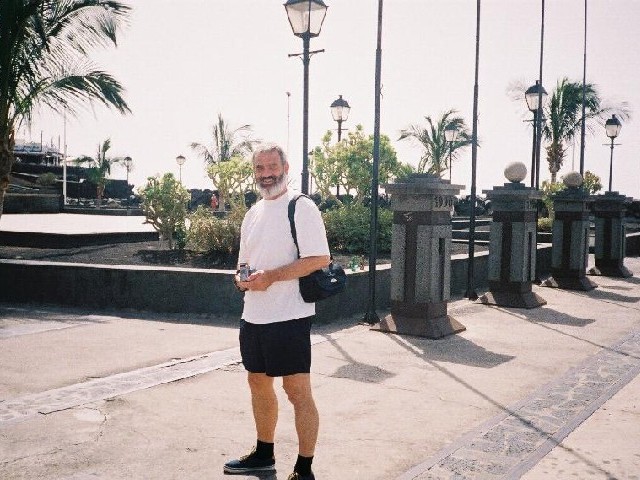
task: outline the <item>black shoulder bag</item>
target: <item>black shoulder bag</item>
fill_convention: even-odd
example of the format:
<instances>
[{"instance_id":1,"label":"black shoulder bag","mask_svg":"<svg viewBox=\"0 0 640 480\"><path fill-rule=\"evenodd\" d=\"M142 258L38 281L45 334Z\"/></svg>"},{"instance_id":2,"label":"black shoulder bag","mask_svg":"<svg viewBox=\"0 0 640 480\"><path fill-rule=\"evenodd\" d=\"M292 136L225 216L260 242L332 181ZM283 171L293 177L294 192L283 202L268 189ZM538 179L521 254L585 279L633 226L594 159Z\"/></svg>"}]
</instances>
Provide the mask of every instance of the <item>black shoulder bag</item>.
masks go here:
<instances>
[{"instance_id":1,"label":"black shoulder bag","mask_svg":"<svg viewBox=\"0 0 640 480\"><path fill-rule=\"evenodd\" d=\"M341 266L331 260L330 264L325 268L317 270L306 276L299 278L299 287L303 300L307 303L314 303L325 299L341 292L344 288L346 284L346 274ZM288 209L288 215L291 232L298 254L298 258L300 258L300 253L297 239L295 221L294 222L295 209L297 200L303 196L310 198L303 194L298 194L289 202Z\"/></svg>"}]
</instances>

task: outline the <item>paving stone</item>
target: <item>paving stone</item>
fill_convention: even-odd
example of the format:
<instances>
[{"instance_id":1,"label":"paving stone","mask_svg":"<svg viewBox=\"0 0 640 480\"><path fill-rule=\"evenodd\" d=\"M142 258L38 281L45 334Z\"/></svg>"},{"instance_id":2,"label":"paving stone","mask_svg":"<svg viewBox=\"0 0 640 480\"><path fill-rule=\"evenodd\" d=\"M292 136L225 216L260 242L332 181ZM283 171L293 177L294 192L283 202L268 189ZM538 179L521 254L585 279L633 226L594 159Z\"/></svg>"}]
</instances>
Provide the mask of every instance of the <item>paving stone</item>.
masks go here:
<instances>
[{"instance_id":1,"label":"paving stone","mask_svg":"<svg viewBox=\"0 0 640 480\"><path fill-rule=\"evenodd\" d=\"M398 480L457 479L504 479L519 478L522 472L528 470L527 465L533 465L618 391L640 373L640 329L636 329L613 346L604 349L565 374L512 407L485 424L473 434L467 434L447 449L402 475Z\"/></svg>"},{"instance_id":2,"label":"paving stone","mask_svg":"<svg viewBox=\"0 0 640 480\"><path fill-rule=\"evenodd\" d=\"M47 414L115 397L136 391L210 372L214 370L230 367L242 363L238 347L231 348L185 359L175 359L169 362L128 372L121 373L35 394L28 395L0 402L0 428L9 423L25 420L39 414ZM321 335L312 335L311 343L314 345L328 341L329 337ZM354 329L345 329L331 335L332 340L348 334Z\"/></svg>"}]
</instances>

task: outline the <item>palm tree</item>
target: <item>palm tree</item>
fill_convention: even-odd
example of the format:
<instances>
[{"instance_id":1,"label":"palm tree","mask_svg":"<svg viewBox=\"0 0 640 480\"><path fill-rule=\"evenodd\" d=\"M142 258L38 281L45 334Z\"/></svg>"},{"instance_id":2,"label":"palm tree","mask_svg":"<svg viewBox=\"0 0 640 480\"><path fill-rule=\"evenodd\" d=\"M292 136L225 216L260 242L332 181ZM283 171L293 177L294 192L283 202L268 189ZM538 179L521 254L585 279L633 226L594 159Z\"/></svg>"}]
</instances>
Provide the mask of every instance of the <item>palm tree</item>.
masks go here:
<instances>
[{"instance_id":1,"label":"palm tree","mask_svg":"<svg viewBox=\"0 0 640 480\"><path fill-rule=\"evenodd\" d=\"M219 112L217 123L213 125L212 130L213 142L210 147L194 141L191 146L198 156L202 158L207 166L207 171L211 167L222 162L226 162L234 158L244 158L252 152L253 147L258 141L250 139L251 125L246 124L232 130ZM218 194L220 196L217 208L221 211L225 210L225 198L222 198L224 194L219 188Z\"/></svg>"},{"instance_id":2,"label":"palm tree","mask_svg":"<svg viewBox=\"0 0 640 480\"><path fill-rule=\"evenodd\" d=\"M0 216L2 211L4 196L9 184L9 177L15 158L13 153L15 129L23 123L31 120L33 109L40 105L45 105L57 112L66 111L74 115L79 107L96 100L124 114L131 111L122 95L124 88L108 73L95 69L88 61L88 54L91 47L116 44L116 33L127 17L130 7L116 0L0 0Z\"/></svg>"},{"instance_id":3,"label":"palm tree","mask_svg":"<svg viewBox=\"0 0 640 480\"><path fill-rule=\"evenodd\" d=\"M243 158L251 152L256 141L249 138L251 130L251 125L247 124L234 129L231 129L220 113L218 116L218 122L212 126L212 132L213 142L210 147L197 142L192 142L191 147L205 162L209 166L220 162L224 162L236 157Z\"/></svg>"},{"instance_id":4,"label":"palm tree","mask_svg":"<svg viewBox=\"0 0 640 480\"><path fill-rule=\"evenodd\" d=\"M414 124L405 129L401 130L399 140L411 139L419 144L423 150L418 166L417 171L421 173L425 172L440 176L447 167L451 147L451 160L455 159L459 150L471 144L471 135L462 117L456 116L457 110L452 109L444 113L435 123L430 116L426 116L427 127ZM445 137L445 129L450 126L456 127L458 131L457 138L450 146Z\"/></svg>"},{"instance_id":5,"label":"palm tree","mask_svg":"<svg viewBox=\"0 0 640 480\"><path fill-rule=\"evenodd\" d=\"M560 80L552 94L551 99L545 109L545 115L548 120L543 129L543 135L549 143L546 148L549 167L552 183L556 182L557 174L562 167L567 149L566 144L570 144L576 135L580 133L582 113L582 82L571 82L565 77ZM620 118L626 120L631 116L627 104L623 103L617 107L604 106L596 87L588 82L585 86L585 118L586 128L592 133L595 126L603 123L605 118L611 113L617 113Z\"/></svg>"},{"instance_id":6,"label":"palm tree","mask_svg":"<svg viewBox=\"0 0 640 480\"><path fill-rule=\"evenodd\" d=\"M542 135L548 143L546 147L547 159L552 184L557 181L557 174L562 167L569 144L580 134L582 114L582 82L574 82L565 77L558 81L549 101L544 107L545 122L542 131ZM586 129L593 134L595 126L602 126L606 117L615 112L621 119L628 120L630 116L630 110L627 103L623 102L615 107L605 105L595 85L589 83L585 84L585 119ZM513 100L521 101L524 94L524 84L515 81L508 89Z\"/></svg>"},{"instance_id":7,"label":"palm tree","mask_svg":"<svg viewBox=\"0 0 640 480\"><path fill-rule=\"evenodd\" d=\"M111 170L112 165L124 162L123 158L117 157L107 157L107 153L111 147L111 143L110 139L106 139L103 143L98 145L98 151L96 157L82 156L73 161L77 165L88 164L89 168L88 173L88 177L90 181L96 184L97 209L100 207L105 189Z\"/></svg>"}]
</instances>

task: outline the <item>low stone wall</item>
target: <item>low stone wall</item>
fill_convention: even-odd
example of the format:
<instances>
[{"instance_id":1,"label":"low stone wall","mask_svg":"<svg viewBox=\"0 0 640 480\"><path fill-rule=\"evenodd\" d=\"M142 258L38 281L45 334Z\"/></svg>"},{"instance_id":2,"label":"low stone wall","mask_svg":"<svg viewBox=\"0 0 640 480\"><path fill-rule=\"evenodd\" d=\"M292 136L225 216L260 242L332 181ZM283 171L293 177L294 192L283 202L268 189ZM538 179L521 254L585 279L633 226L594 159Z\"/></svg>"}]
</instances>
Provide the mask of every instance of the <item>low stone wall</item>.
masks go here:
<instances>
[{"instance_id":1,"label":"low stone wall","mask_svg":"<svg viewBox=\"0 0 640 480\"><path fill-rule=\"evenodd\" d=\"M51 304L100 308L114 308L161 312L229 314L240 316L242 308L242 296L234 287L231 279L232 271L161 267L107 266L19 260L0 260L0 301ZM369 284L367 272L348 272L348 287L343 293L317 304L318 322L328 322L367 311ZM390 264L377 267L376 284L377 308L384 309L389 306L390 278Z\"/></svg>"},{"instance_id":2,"label":"low stone wall","mask_svg":"<svg viewBox=\"0 0 640 480\"><path fill-rule=\"evenodd\" d=\"M242 308L242 295L237 292L231 281L232 271L226 270L128 266L110 266L19 260L0 260L0 301L65 305L98 308L113 308L160 312L230 314L240 316ZM366 312L369 298L369 277L367 271L348 272L348 287L343 293L317 304L318 321L324 323ZM454 298L465 294L467 282L467 254L453 255L451 270L451 293ZM378 310L388 309L390 304L390 265L378 265L376 271L376 301ZM474 257L474 274L476 291L481 292L487 289L488 252L481 252ZM538 248L538 261L539 275L550 272L551 256L551 245L543 245Z\"/></svg>"},{"instance_id":3,"label":"low stone wall","mask_svg":"<svg viewBox=\"0 0 640 480\"><path fill-rule=\"evenodd\" d=\"M625 256L640 256L640 232L635 232L626 235L626 249Z\"/></svg>"},{"instance_id":4,"label":"low stone wall","mask_svg":"<svg viewBox=\"0 0 640 480\"><path fill-rule=\"evenodd\" d=\"M55 194L11 193L6 193L4 200L3 213L60 213L63 206L63 195Z\"/></svg>"}]
</instances>

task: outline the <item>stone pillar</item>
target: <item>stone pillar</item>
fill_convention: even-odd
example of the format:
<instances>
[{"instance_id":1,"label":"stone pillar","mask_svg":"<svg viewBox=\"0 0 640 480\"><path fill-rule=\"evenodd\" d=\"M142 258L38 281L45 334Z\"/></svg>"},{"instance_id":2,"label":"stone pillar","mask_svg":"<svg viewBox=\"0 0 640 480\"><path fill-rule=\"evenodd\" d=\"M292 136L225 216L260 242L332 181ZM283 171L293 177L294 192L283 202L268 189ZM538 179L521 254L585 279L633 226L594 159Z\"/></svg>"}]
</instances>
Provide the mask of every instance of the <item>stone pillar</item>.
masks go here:
<instances>
[{"instance_id":1,"label":"stone pillar","mask_svg":"<svg viewBox=\"0 0 640 480\"><path fill-rule=\"evenodd\" d=\"M623 265L624 261L626 241L625 214L627 205L631 202L631 198L621 195L616 192L607 192L602 195L593 196L594 204L595 228L595 267L589 270L589 275L600 275L614 277L631 277L632 273Z\"/></svg>"},{"instance_id":2,"label":"stone pillar","mask_svg":"<svg viewBox=\"0 0 640 480\"><path fill-rule=\"evenodd\" d=\"M447 314L447 307L450 295L451 243L452 234L451 217L454 197L464 187L428 174L415 174L402 182L385 185L386 192L390 194L393 213L391 287L391 314L381 321L378 329L385 332L413 335L436 339L465 330L465 327Z\"/></svg>"},{"instance_id":3,"label":"stone pillar","mask_svg":"<svg viewBox=\"0 0 640 480\"><path fill-rule=\"evenodd\" d=\"M554 212L552 250L552 277L543 282L543 286L563 289L589 291L596 288L596 284L586 277L589 251L590 214L589 205L591 197L585 191L580 188L583 182L582 176L577 172L571 172L564 177L564 182L567 188L555 195L553 200Z\"/></svg>"},{"instance_id":4,"label":"stone pillar","mask_svg":"<svg viewBox=\"0 0 640 480\"><path fill-rule=\"evenodd\" d=\"M501 187L483 191L492 202L493 212L493 219L490 230L489 264L488 269L489 292L479 298L482 303L517 308L535 308L545 304L545 300L532 292L532 283L535 279L537 243L537 208L536 201L542 198L542 193L534 188L528 188L521 182L527 175L526 166L520 162L515 162L508 165L505 170L505 175L510 182Z\"/></svg>"}]
</instances>

